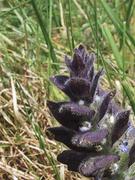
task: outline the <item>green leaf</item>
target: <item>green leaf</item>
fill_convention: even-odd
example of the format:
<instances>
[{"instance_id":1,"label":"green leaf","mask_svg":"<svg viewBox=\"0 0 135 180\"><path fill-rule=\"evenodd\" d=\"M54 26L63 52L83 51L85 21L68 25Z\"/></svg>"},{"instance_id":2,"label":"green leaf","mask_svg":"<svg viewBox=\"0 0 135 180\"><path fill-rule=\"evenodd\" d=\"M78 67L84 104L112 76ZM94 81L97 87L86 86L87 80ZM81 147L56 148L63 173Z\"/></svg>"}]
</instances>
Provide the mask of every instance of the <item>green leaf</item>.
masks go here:
<instances>
[{"instance_id":1,"label":"green leaf","mask_svg":"<svg viewBox=\"0 0 135 180\"><path fill-rule=\"evenodd\" d=\"M117 47L113 37L108 27L106 26L102 26L102 32L104 36L108 42L111 47L115 58L118 66L123 72L123 60L119 51L118 47Z\"/></svg>"},{"instance_id":2,"label":"green leaf","mask_svg":"<svg viewBox=\"0 0 135 180\"><path fill-rule=\"evenodd\" d=\"M51 39L50 39L48 31L47 31L45 22L44 22L40 13L36 4L36 1L35 0L31 0L31 3L35 12L36 15L41 29L45 40L49 50L50 54L51 57L53 62L56 63L58 62L57 59L54 49L53 45L52 44ZM54 65L57 71L58 67L57 65L56 65Z\"/></svg>"},{"instance_id":3,"label":"green leaf","mask_svg":"<svg viewBox=\"0 0 135 180\"><path fill-rule=\"evenodd\" d=\"M125 92L129 100L129 101L135 115L135 92L134 88L129 84L131 83L127 83L129 82L125 80L125 81L122 82L122 85Z\"/></svg>"},{"instance_id":4,"label":"green leaf","mask_svg":"<svg viewBox=\"0 0 135 180\"><path fill-rule=\"evenodd\" d=\"M114 25L119 33L122 35L123 33L123 25L122 21L118 18L117 14L113 12L112 8L107 4L105 0L100 0L101 3L108 16L111 20ZM126 32L126 36L135 47L135 38L134 40L133 36L131 36L129 32Z\"/></svg>"}]
</instances>

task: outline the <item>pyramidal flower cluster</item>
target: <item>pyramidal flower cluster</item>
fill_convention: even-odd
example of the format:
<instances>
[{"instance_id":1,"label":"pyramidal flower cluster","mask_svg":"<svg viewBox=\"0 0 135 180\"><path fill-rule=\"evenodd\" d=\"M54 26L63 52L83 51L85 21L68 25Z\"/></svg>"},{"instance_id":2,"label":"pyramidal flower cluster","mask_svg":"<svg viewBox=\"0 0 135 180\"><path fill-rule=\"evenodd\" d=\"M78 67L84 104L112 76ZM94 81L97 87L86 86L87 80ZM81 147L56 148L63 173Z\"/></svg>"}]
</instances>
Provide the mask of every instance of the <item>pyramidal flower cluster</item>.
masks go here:
<instances>
[{"instance_id":1,"label":"pyramidal flower cluster","mask_svg":"<svg viewBox=\"0 0 135 180\"><path fill-rule=\"evenodd\" d=\"M67 165L69 171L79 172L82 175L88 177L93 177L96 179L102 179L106 178L113 179L123 179L122 175L124 171L130 167L135 161L135 146L134 142L129 148L128 141L125 136L132 130L132 126L130 125L129 118L130 110L123 110L114 102L115 90L108 92L102 89L99 84L100 79L103 74L103 68L96 73L94 67L95 55L92 53L89 54L85 49L83 45L79 45L79 47L74 50L73 60L65 56L65 62L70 74L69 76L63 75L57 75L50 78L53 83L62 91L69 97L69 101L59 102L48 101L47 104L52 114L61 125L60 127L48 128L46 132L47 136L65 144L70 150L65 150L57 156L58 161L62 163ZM121 159L120 152L128 153L128 157L126 163L126 169L122 170L120 165Z\"/></svg>"}]
</instances>

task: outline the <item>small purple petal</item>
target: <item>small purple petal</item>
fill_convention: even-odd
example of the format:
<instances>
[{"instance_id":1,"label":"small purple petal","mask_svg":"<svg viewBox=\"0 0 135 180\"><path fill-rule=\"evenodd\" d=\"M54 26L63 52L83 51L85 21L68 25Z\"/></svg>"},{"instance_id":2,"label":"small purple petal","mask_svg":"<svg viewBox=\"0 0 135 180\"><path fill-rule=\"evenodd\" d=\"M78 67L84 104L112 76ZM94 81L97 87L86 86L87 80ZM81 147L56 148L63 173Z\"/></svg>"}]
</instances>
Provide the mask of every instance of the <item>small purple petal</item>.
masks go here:
<instances>
[{"instance_id":1,"label":"small purple petal","mask_svg":"<svg viewBox=\"0 0 135 180\"><path fill-rule=\"evenodd\" d=\"M109 104L108 107L108 113L113 114L114 116L119 112L123 110L119 107L121 106L118 106L118 103L117 105L113 99Z\"/></svg>"},{"instance_id":2,"label":"small purple petal","mask_svg":"<svg viewBox=\"0 0 135 180\"><path fill-rule=\"evenodd\" d=\"M75 103L57 102L47 101L47 104L51 112L58 122L64 126L71 129L78 130L81 125L83 122L84 121L88 121L88 122L92 121L93 115L94 117L95 112L94 110L90 110L87 106L79 106L79 105Z\"/></svg>"},{"instance_id":3,"label":"small purple petal","mask_svg":"<svg viewBox=\"0 0 135 180\"><path fill-rule=\"evenodd\" d=\"M89 71L88 72L88 78L91 82L93 80L94 72L94 68L95 67L91 66Z\"/></svg>"},{"instance_id":4,"label":"small purple petal","mask_svg":"<svg viewBox=\"0 0 135 180\"><path fill-rule=\"evenodd\" d=\"M61 142L71 149L79 152L83 151L84 152L96 152L95 148L93 147L88 148L82 147L78 147L71 142L72 137L76 134L76 132L61 126L61 127L48 128L46 131L46 135L49 137L47 138L54 139L57 141Z\"/></svg>"},{"instance_id":5,"label":"small purple petal","mask_svg":"<svg viewBox=\"0 0 135 180\"><path fill-rule=\"evenodd\" d=\"M67 104L63 104L61 107L61 112L66 112L70 113L70 111L72 115L82 116L82 118L88 116L90 120L93 116L94 116L95 112L94 110L90 110L90 108L86 106L82 105L81 106L76 103L65 103Z\"/></svg>"},{"instance_id":6,"label":"small purple petal","mask_svg":"<svg viewBox=\"0 0 135 180\"><path fill-rule=\"evenodd\" d=\"M108 134L108 130L106 129L101 129L101 130L90 132L90 131L83 133L78 133L72 137L72 143L77 146L80 147L88 147L88 148L92 146L97 145L102 143L102 140L104 140Z\"/></svg>"},{"instance_id":7,"label":"small purple petal","mask_svg":"<svg viewBox=\"0 0 135 180\"><path fill-rule=\"evenodd\" d=\"M127 136L130 138L135 138L135 127L130 123L132 122L128 122Z\"/></svg>"},{"instance_id":8,"label":"small purple petal","mask_svg":"<svg viewBox=\"0 0 135 180\"><path fill-rule=\"evenodd\" d=\"M84 99L82 100L89 98L90 94L90 82L85 79L81 78L73 78L69 79L67 82L66 80L65 87L65 91L69 93L66 94L72 99L77 100Z\"/></svg>"},{"instance_id":9,"label":"small purple petal","mask_svg":"<svg viewBox=\"0 0 135 180\"><path fill-rule=\"evenodd\" d=\"M89 177L96 174L94 173L97 172L101 169L108 169L111 165L112 164L118 161L119 159L120 158L116 155L104 155L100 156L97 156L93 158L89 157L91 158L86 158L79 166L79 172L83 175Z\"/></svg>"},{"instance_id":10,"label":"small purple petal","mask_svg":"<svg viewBox=\"0 0 135 180\"><path fill-rule=\"evenodd\" d=\"M118 113L116 117L116 122L113 128L111 137L112 141L112 144L114 144L123 134L127 129L128 128L128 124L130 112L129 110L127 111L123 111Z\"/></svg>"},{"instance_id":11,"label":"small purple petal","mask_svg":"<svg viewBox=\"0 0 135 180\"><path fill-rule=\"evenodd\" d=\"M85 65L83 61L85 54L84 50L82 48L81 52L79 48L74 50L76 51L75 52L73 57L72 66L72 71L74 72L75 76L79 76L80 73L85 69Z\"/></svg>"},{"instance_id":12,"label":"small purple petal","mask_svg":"<svg viewBox=\"0 0 135 180\"><path fill-rule=\"evenodd\" d=\"M76 75L72 67L72 63L71 59L67 56L65 56L65 60L66 66L67 66L70 73L70 77L72 77Z\"/></svg>"},{"instance_id":13,"label":"small purple petal","mask_svg":"<svg viewBox=\"0 0 135 180\"><path fill-rule=\"evenodd\" d=\"M102 69L98 72L97 73L94 78L93 78L91 87L90 91L91 103L93 100L93 98L95 94L95 92L97 88L98 82L101 75L103 75L103 69Z\"/></svg>"},{"instance_id":14,"label":"small purple petal","mask_svg":"<svg viewBox=\"0 0 135 180\"><path fill-rule=\"evenodd\" d=\"M108 107L109 104L113 97L114 97L116 93L115 89L114 91L112 91L108 93L104 96L101 104L99 108L99 111L97 119L98 117L98 121L100 121L104 116L107 111Z\"/></svg>"},{"instance_id":15,"label":"small purple petal","mask_svg":"<svg viewBox=\"0 0 135 180\"><path fill-rule=\"evenodd\" d=\"M51 139L55 139L55 140L63 143L70 148L72 148L71 140L72 136L76 133L75 132L70 130L66 128L61 126L62 127L58 127L48 128L46 131L46 135L49 136L47 137Z\"/></svg>"},{"instance_id":16,"label":"small purple petal","mask_svg":"<svg viewBox=\"0 0 135 180\"><path fill-rule=\"evenodd\" d=\"M91 80L94 74L94 69L92 68L94 60L95 60L95 54L93 53L90 54L86 51L84 46L83 45L79 45L79 47L74 50L74 54L72 62L66 55L65 58L65 62L70 72L71 77L78 77L87 79Z\"/></svg>"},{"instance_id":17,"label":"small purple petal","mask_svg":"<svg viewBox=\"0 0 135 180\"><path fill-rule=\"evenodd\" d=\"M85 69L83 71L82 76L81 74L82 77L90 80L91 81L92 81L94 74L94 70L93 63L96 58L95 59L95 54L93 53L89 54L86 54L85 59Z\"/></svg>"},{"instance_id":18,"label":"small purple petal","mask_svg":"<svg viewBox=\"0 0 135 180\"><path fill-rule=\"evenodd\" d=\"M91 54L87 54L86 58L85 56L85 61L87 64L87 68L91 67L93 64L93 63L96 59L96 57L94 53L89 53Z\"/></svg>"},{"instance_id":19,"label":"small purple petal","mask_svg":"<svg viewBox=\"0 0 135 180\"><path fill-rule=\"evenodd\" d=\"M130 150L129 155L129 160L128 167L132 165L135 161L135 145L134 143Z\"/></svg>"},{"instance_id":20,"label":"small purple petal","mask_svg":"<svg viewBox=\"0 0 135 180\"><path fill-rule=\"evenodd\" d=\"M64 86L65 82L70 78L67 76L63 76L65 75L61 76L63 75L56 75L58 76L54 76L49 79L61 90L64 90L65 88L65 84Z\"/></svg>"},{"instance_id":21,"label":"small purple petal","mask_svg":"<svg viewBox=\"0 0 135 180\"><path fill-rule=\"evenodd\" d=\"M62 163L67 165L68 166L68 170L69 170L73 171L78 172L78 167L82 160L88 156L86 153L81 153L74 151L70 150L66 150L64 151L60 154L58 155L57 160Z\"/></svg>"},{"instance_id":22,"label":"small purple petal","mask_svg":"<svg viewBox=\"0 0 135 180\"><path fill-rule=\"evenodd\" d=\"M71 67L71 59L67 56L65 56L65 62L67 66L69 69L70 70L71 70L70 65Z\"/></svg>"},{"instance_id":23,"label":"small purple petal","mask_svg":"<svg viewBox=\"0 0 135 180\"><path fill-rule=\"evenodd\" d=\"M119 146L120 151L126 153L130 150L129 149L128 145L124 142L122 142Z\"/></svg>"}]
</instances>

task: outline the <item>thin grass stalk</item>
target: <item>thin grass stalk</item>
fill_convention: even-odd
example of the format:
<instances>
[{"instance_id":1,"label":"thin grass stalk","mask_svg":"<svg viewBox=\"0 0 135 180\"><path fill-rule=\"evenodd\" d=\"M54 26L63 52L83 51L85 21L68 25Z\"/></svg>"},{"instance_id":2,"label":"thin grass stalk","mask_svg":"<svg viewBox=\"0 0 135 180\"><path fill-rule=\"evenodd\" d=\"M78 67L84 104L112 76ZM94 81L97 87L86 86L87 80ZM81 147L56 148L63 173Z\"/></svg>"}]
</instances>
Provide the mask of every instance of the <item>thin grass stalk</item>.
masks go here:
<instances>
[{"instance_id":1,"label":"thin grass stalk","mask_svg":"<svg viewBox=\"0 0 135 180\"><path fill-rule=\"evenodd\" d=\"M123 88L129 100L129 101L135 115L135 95L134 90L130 84L127 80L124 80L122 83Z\"/></svg>"},{"instance_id":2,"label":"thin grass stalk","mask_svg":"<svg viewBox=\"0 0 135 180\"><path fill-rule=\"evenodd\" d=\"M35 0L31 0L31 3L35 12L37 18L41 29L45 40L48 47L51 58L53 62L54 63L58 63L58 62L54 49L48 33L47 31L45 22L43 21L42 16L41 16L39 11L36 5L36 4ZM52 66L57 70L59 69L57 65L55 64Z\"/></svg>"},{"instance_id":3,"label":"thin grass stalk","mask_svg":"<svg viewBox=\"0 0 135 180\"><path fill-rule=\"evenodd\" d=\"M135 7L135 5L134 0L131 0L127 3L129 3L128 6L126 13L126 19L125 17L126 23L126 29L129 29L130 25L131 18L133 14Z\"/></svg>"},{"instance_id":4,"label":"thin grass stalk","mask_svg":"<svg viewBox=\"0 0 135 180\"><path fill-rule=\"evenodd\" d=\"M64 31L66 31L65 26L64 18L64 14L63 9L62 2L63 1L59 0L59 5L60 15L60 19L61 25Z\"/></svg>"},{"instance_id":5,"label":"thin grass stalk","mask_svg":"<svg viewBox=\"0 0 135 180\"><path fill-rule=\"evenodd\" d=\"M122 79L124 80L126 77L126 72L125 74L126 70L126 65L125 52L126 49L125 38L126 27L126 23L124 21L123 25L124 33L123 32L122 45L122 52L123 66L123 72ZM123 102L122 103L124 107L125 105L125 94L126 96L124 89L123 90L122 94L123 92Z\"/></svg>"},{"instance_id":6,"label":"thin grass stalk","mask_svg":"<svg viewBox=\"0 0 135 180\"><path fill-rule=\"evenodd\" d=\"M74 37L73 32L72 19L72 15L71 4L71 0L68 0L68 4L69 16L69 21L70 29L70 33L72 45L72 50L73 50L75 46L74 43Z\"/></svg>"},{"instance_id":7,"label":"thin grass stalk","mask_svg":"<svg viewBox=\"0 0 135 180\"><path fill-rule=\"evenodd\" d=\"M94 9L93 7L94 13L94 18L95 26L95 30L96 44L96 48L97 54L96 52L97 57L97 61L99 58L99 37L98 30L99 32L98 27L98 22L97 9L97 1L94 1ZM98 60L97 63L99 67L99 62Z\"/></svg>"},{"instance_id":8,"label":"thin grass stalk","mask_svg":"<svg viewBox=\"0 0 135 180\"><path fill-rule=\"evenodd\" d=\"M118 66L121 71L123 72L123 61L120 53L119 50L116 45L112 35L108 27L107 26L103 26L102 29L103 34L106 39L111 47L116 60Z\"/></svg>"},{"instance_id":9,"label":"thin grass stalk","mask_svg":"<svg viewBox=\"0 0 135 180\"><path fill-rule=\"evenodd\" d=\"M68 44L70 51L71 56L72 54L72 50L73 52L72 46L71 37L70 36L70 32L68 24L66 17L65 16L66 29L67 38Z\"/></svg>"},{"instance_id":10,"label":"thin grass stalk","mask_svg":"<svg viewBox=\"0 0 135 180\"><path fill-rule=\"evenodd\" d=\"M49 36L51 40L51 36L52 26L52 12L53 4L53 0L49 0L49 23L48 27L49 31Z\"/></svg>"},{"instance_id":11,"label":"thin grass stalk","mask_svg":"<svg viewBox=\"0 0 135 180\"><path fill-rule=\"evenodd\" d=\"M87 16L84 9L82 8L81 3L79 4L80 3L76 1L78 0L73 0L74 3L83 17L86 19L84 20L88 20Z\"/></svg>"}]
</instances>

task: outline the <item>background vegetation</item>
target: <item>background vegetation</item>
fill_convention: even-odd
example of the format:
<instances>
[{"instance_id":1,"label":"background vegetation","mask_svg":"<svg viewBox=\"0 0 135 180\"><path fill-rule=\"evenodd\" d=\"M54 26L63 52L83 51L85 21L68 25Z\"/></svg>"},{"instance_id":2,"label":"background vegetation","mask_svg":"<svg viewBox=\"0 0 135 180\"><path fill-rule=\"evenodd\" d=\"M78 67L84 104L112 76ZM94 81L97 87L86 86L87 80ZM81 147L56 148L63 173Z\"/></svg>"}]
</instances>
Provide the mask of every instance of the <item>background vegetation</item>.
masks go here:
<instances>
[{"instance_id":1,"label":"background vegetation","mask_svg":"<svg viewBox=\"0 0 135 180\"><path fill-rule=\"evenodd\" d=\"M106 74L102 85L106 88L115 88L117 91L117 100L123 107L130 108L135 114L135 9L135 0L83 0L85 1L77 0L0 0L0 179L23 179L34 180L38 179L47 180L82 179L79 175L68 172L65 167L56 161L56 155L60 152L63 147L58 143L47 139L45 135L45 129L57 123L50 115L46 106L46 99L60 100L67 98L51 84L48 77L54 74L66 73L64 61L64 54L73 55L73 50L79 43L83 43L89 50L95 52L97 59L96 64L97 68L104 67Z\"/></svg>"}]
</instances>

